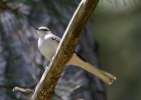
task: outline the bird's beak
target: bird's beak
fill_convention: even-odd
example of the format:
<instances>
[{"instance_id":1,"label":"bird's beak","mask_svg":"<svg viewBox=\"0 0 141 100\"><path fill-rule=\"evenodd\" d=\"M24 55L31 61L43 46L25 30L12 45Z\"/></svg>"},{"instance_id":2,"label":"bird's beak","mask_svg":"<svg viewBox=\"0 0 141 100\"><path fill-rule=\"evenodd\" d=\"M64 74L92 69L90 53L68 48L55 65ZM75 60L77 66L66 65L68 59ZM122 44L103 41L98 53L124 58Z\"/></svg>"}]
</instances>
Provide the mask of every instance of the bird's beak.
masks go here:
<instances>
[{"instance_id":1,"label":"bird's beak","mask_svg":"<svg viewBox=\"0 0 141 100\"><path fill-rule=\"evenodd\" d=\"M32 26L36 31L40 29L39 28L32 25Z\"/></svg>"},{"instance_id":2,"label":"bird's beak","mask_svg":"<svg viewBox=\"0 0 141 100\"><path fill-rule=\"evenodd\" d=\"M39 30L37 27L34 27L34 28L36 31Z\"/></svg>"}]
</instances>

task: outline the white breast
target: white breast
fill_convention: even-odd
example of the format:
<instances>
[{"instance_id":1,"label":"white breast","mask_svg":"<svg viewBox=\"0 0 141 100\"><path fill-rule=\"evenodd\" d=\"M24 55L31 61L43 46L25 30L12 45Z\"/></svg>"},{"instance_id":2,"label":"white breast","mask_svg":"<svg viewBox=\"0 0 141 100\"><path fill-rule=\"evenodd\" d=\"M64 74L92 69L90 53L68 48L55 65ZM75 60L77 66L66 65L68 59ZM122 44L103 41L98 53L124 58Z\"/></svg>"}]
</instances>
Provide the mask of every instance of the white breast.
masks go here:
<instances>
[{"instance_id":1,"label":"white breast","mask_svg":"<svg viewBox=\"0 0 141 100\"><path fill-rule=\"evenodd\" d=\"M38 47L41 53L46 59L46 60L50 61L54 55L56 51L58 44L57 42L51 39L51 37L54 35L46 35L45 37L41 38L39 38L38 43Z\"/></svg>"}]
</instances>

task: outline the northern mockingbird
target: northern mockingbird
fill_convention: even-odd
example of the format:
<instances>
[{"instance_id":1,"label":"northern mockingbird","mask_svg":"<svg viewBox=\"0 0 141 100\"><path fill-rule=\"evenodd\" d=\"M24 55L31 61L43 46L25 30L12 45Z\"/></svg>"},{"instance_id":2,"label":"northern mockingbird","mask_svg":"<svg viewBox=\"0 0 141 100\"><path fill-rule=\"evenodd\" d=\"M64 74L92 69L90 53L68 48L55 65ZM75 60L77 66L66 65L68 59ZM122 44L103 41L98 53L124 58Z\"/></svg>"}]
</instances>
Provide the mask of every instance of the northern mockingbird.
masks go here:
<instances>
[{"instance_id":1,"label":"northern mockingbird","mask_svg":"<svg viewBox=\"0 0 141 100\"><path fill-rule=\"evenodd\" d=\"M48 61L50 61L54 55L58 46L59 43L61 39L50 31L50 29L44 26L42 26L36 29L37 30L38 40L38 47L41 53L45 58ZM85 70L94 75L106 83L110 85L111 85L114 80L116 80L116 77L109 73L101 70L97 68L93 65L85 61L84 61L79 57L78 57L76 53L74 53L71 59L68 61L67 65L76 65L76 66L81 68Z\"/></svg>"}]
</instances>

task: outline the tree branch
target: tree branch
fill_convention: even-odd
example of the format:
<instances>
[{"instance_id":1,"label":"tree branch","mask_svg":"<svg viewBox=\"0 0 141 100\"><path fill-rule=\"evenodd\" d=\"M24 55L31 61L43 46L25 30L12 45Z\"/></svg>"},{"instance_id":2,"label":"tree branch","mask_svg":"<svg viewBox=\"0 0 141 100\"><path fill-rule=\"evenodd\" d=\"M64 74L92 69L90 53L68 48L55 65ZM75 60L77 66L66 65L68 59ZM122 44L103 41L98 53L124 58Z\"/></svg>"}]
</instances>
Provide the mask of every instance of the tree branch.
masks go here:
<instances>
[{"instance_id":1,"label":"tree branch","mask_svg":"<svg viewBox=\"0 0 141 100\"><path fill-rule=\"evenodd\" d=\"M55 87L59 78L65 67L65 65L69 60L74 52L74 50L78 42L79 38L81 34L81 31L84 27L88 19L92 13L97 4L98 0L82 0L78 6L71 20L70 21L68 26L58 47L57 50L57 51L51 62L49 66L49 69L46 69L39 83L38 84L32 97L32 100L51 100L51 98L54 92Z\"/></svg>"}]
</instances>

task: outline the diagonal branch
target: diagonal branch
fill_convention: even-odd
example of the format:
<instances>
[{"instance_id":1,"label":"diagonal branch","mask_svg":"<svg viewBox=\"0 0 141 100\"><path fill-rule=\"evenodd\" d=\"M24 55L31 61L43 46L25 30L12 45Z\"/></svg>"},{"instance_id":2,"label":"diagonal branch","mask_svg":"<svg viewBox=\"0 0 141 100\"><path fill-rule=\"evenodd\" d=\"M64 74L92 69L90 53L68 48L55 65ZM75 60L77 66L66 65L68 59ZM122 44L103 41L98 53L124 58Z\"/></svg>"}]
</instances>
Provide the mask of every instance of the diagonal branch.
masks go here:
<instances>
[{"instance_id":1,"label":"diagonal branch","mask_svg":"<svg viewBox=\"0 0 141 100\"><path fill-rule=\"evenodd\" d=\"M78 6L71 20L70 21L68 26L58 47L57 50L57 51L49 66L49 69L46 69L39 83L38 84L32 97L33 100L50 100L54 92L55 87L59 78L65 67L64 65L68 62L72 55L74 51L76 45L77 45L79 38L81 34L81 31L84 27L88 19L93 12L93 11L97 4L98 0L82 0Z\"/></svg>"}]
</instances>

